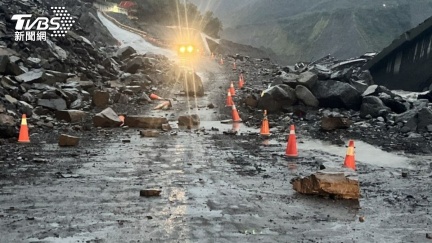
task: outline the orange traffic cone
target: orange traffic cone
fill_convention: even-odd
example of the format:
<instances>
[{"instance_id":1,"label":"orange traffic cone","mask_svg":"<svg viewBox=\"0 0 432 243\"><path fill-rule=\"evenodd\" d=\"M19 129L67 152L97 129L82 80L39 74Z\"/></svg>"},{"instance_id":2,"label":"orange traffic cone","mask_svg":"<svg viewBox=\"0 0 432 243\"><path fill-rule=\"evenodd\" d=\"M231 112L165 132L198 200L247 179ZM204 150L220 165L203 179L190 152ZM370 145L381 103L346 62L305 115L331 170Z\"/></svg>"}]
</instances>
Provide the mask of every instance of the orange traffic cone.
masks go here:
<instances>
[{"instance_id":1,"label":"orange traffic cone","mask_svg":"<svg viewBox=\"0 0 432 243\"><path fill-rule=\"evenodd\" d=\"M355 158L354 151L354 141L352 140L350 140L349 143L345 159L344 163L344 167L349 168L355 170L356 170Z\"/></svg>"},{"instance_id":2,"label":"orange traffic cone","mask_svg":"<svg viewBox=\"0 0 432 243\"><path fill-rule=\"evenodd\" d=\"M270 136L269 125L269 124L267 116L267 112L268 111L264 110L264 117L262 123L260 134L260 135L265 136Z\"/></svg>"},{"instance_id":3,"label":"orange traffic cone","mask_svg":"<svg viewBox=\"0 0 432 243\"><path fill-rule=\"evenodd\" d=\"M155 100L161 100L162 98L157 95L153 93L150 95L150 99Z\"/></svg>"},{"instance_id":4,"label":"orange traffic cone","mask_svg":"<svg viewBox=\"0 0 432 243\"><path fill-rule=\"evenodd\" d=\"M290 126L290 132L287 147L286 152L286 156L293 157L298 157L298 153L296 139L295 130L295 126L293 125Z\"/></svg>"},{"instance_id":5,"label":"orange traffic cone","mask_svg":"<svg viewBox=\"0 0 432 243\"><path fill-rule=\"evenodd\" d=\"M238 83L239 89L243 88L244 84L244 81L242 76L240 76L239 79L239 85Z\"/></svg>"},{"instance_id":6,"label":"orange traffic cone","mask_svg":"<svg viewBox=\"0 0 432 243\"><path fill-rule=\"evenodd\" d=\"M242 120L239 116L238 112L235 105L233 103L232 110L232 116L233 122L241 122Z\"/></svg>"},{"instance_id":7,"label":"orange traffic cone","mask_svg":"<svg viewBox=\"0 0 432 243\"><path fill-rule=\"evenodd\" d=\"M228 89L227 99L226 102L226 106L232 106L234 105L231 94L230 90Z\"/></svg>"},{"instance_id":8,"label":"orange traffic cone","mask_svg":"<svg viewBox=\"0 0 432 243\"><path fill-rule=\"evenodd\" d=\"M231 96L235 96L235 89L233 83L233 82L231 82L230 89Z\"/></svg>"},{"instance_id":9,"label":"orange traffic cone","mask_svg":"<svg viewBox=\"0 0 432 243\"><path fill-rule=\"evenodd\" d=\"M26 114L24 114L23 113L22 118L20 129L18 142L23 143L28 143L30 142L28 128L26 116Z\"/></svg>"},{"instance_id":10,"label":"orange traffic cone","mask_svg":"<svg viewBox=\"0 0 432 243\"><path fill-rule=\"evenodd\" d=\"M236 63L235 61L233 64L233 70L237 70Z\"/></svg>"}]
</instances>

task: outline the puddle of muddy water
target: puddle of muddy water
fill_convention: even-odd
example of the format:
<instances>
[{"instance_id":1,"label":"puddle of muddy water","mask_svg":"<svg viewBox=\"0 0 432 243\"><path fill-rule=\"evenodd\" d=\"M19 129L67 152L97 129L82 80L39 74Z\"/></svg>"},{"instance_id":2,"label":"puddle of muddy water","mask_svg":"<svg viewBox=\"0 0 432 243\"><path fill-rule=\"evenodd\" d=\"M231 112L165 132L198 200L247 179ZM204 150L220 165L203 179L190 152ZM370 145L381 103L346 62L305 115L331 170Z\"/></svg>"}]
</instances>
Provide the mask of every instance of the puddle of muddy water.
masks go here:
<instances>
[{"instance_id":1,"label":"puddle of muddy water","mask_svg":"<svg viewBox=\"0 0 432 243\"><path fill-rule=\"evenodd\" d=\"M412 167L411 163L412 159L400 154L386 152L377 147L361 141L355 141L355 150L356 162L362 163L373 165L381 167L402 168L411 169ZM298 144L298 148L301 154L301 150L312 151L320 151L338 156L344 158L346 154L346 148L344 147L333 145L329 143L323 141L311 139L306 139ZM286 143L279 142L275 139L269 139L267 140L263 140L262 145L264 146L275 145L286 146Z\"/></svg>"}]
</instances>

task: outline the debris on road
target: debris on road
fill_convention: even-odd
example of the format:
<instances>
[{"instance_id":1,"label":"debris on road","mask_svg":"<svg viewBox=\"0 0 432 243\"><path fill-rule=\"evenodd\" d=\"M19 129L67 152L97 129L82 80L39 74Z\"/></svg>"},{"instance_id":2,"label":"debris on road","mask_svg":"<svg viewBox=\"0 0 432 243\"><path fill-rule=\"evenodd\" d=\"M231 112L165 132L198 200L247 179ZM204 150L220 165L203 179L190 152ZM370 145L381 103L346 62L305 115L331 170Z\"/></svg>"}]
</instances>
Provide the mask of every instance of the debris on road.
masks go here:
<instances>
[{"instance_id":1,"label":"debris on road","mask_svg":"<svg viewBox=\"0 0 432 243\"><path fill-rule=\"evenodd\" d=\"M101 112L97 114L93 117L93 123L95 127L119 127L122 123L122 121L120 120L118 115L110 108L107 108Z\"/></svg>"},{"instance_id":2,"label":"debris on road","mask_svg":"<svg viewBox=\"0 0 432 243\"><path fill-rule=\"evenodd\" d=\"M196 114L191 114L193 115L189 115L179 116L178 121L178 125L181 126L191 127L198 126L200 123L200 119L198 115Z\"/></svg>"},{"instance_id":3,"label":"debris on road","mask_svg":"<svg viewBox=\"0 0 432 243\"><path fill-rule=\"evenodd\" d=\"M158 189L146 189L144 190L140 190L140 196L143 197L153 197L160 196L160 195L162 191Z\"/></svg>"},{"instance_id":4,"label":"debris on road","mask_svg":"<svg viewBox=\"0 0 432 243\"><path fill-rule=\"evenodd\" d=\"M325 169L327 170L322 170L311 175L303 178L294 178L291 182L294 190L300 193L304 194L308 194L333 197L344 199L354 199L358 200L360 196L360 191L358 178L356 173L354 172L342 169Z\"/></svg>"},{"instance_id":5,"label":"debris on road","mask_svg":"<svg viewBox=\"0 0 432 243\"><path fill-rule=\"evenodd\" d=\"M129 127L134 128L155 129L162 129L162 125L168 123L168 122L167 118L161 117L151 117L140 115L134 115L130 116L126 116L124 124Z\"/></svg>"},{"instance_id":6,"label":"debris on road","mask_svg":"<svg viewBox=\"0 0 432 243\"><path fill-rule=\"evenodd\" d=\"M77 146L79 142L80 138L78 137L73 136L65 134L61 134L59 138L59 140L58 145L63 147L64 146Z\"/></svg>"},{"instance_id":7,"label":"debris on road","mask_svg":"<svg viewBox=\"0 0 432 243\"><path fill-rule=\"evenodd\" d=\"M146 137L158 137L160 134L160 132L155 130L141 130L140 133L141 136Z\"/></svg>"}]
</instances>

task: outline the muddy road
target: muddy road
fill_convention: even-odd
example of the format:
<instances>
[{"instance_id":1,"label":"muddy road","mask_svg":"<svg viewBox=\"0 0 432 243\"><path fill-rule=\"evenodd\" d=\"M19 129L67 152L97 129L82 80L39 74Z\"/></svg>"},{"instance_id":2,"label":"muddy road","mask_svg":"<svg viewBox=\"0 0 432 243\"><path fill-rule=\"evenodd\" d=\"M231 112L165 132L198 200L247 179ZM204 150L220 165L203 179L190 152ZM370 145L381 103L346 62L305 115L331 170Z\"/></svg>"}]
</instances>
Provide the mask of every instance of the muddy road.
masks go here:
<instances>
[{"instance_id":1,"label":"muddy road","mask_svg":"<svg viewBox=\"0 0 432 243\"><path fill-rule=\"evenodd\" d=\"M317 171L320 164L341 165L346 149L303 136L301 128L297 131L300 157L296 159L287 159L284 155L286 142L281 139L263 140L257 136L257 130L240 125L238 135L224 135L223 131L233 129L232 124L221 124L220 120L229 118L229 109L224 106L226 91L230 80L235 80L239 74L210 60L206 60L196 69L204 81L206 96L200 98L175 96L179 88L174 86L170 93L177 98L171 111L153 111L150 106L139 108L143 114L168 117L175 129L156 138L142 138L135 129L120 128L110 129L92 129L81 134L80 146L72 148L59 148L56 139L59 134L33 134L31 144L1 144L0 167L0 242L427 242L426 234L431 232L432 217L430 213L431 206L432 170L429 164L430 156L412 156L395 153L387 153L365 143L357 142L357 159L362 198L359 202L335 200L301 195L294 192L290 180L295 177ZM106 24L116 38L142 52L147 51L140 45L150 45L137 37L129 39L114 25ZM183 129L174 127L178 116L186 114L199 114L201 121L199 128ZM151 188L162 189L161 197L141 198L138 191ZM403 179L401 171L408 171L408 176ZM214 109L206 108L209 103L216 105ZM364 216L366 222L359 222L359 216Z\"/></svg>"}]
</instances>

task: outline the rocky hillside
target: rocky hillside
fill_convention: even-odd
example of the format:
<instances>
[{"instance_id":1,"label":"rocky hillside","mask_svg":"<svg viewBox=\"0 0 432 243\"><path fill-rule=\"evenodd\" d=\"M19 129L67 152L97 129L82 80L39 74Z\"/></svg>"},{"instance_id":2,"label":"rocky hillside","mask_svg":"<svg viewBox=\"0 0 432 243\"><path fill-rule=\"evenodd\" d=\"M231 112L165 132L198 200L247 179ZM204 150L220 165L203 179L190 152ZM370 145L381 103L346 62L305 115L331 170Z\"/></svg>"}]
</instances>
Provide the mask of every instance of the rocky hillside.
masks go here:
<instances>
[{"instance_id":1,"label":"rocky hillside","mask_svg":"<svg viewBox=\"0 0 432 243\"><path fill-rule=\"evenodd\" d=\"M26 114L32 134L44 134L55 133L64 128L66 132L71 126L64 123L64 121L78 124L72 128L77 132L87 128L81 126L90 114L94 114L109 105L116 108L117 112L128 113L124 104L146 104L150 99L146 94L155 89L162 94L161 83L169 80L167 72L175 66L166 57L148 54L140 55L131 47L119 48L108 43L118 43L101 24L97 18L91 4L79 1L62 2L76 21L65 37L54 37L47 33L47 41L14 41L15 23L11 18L14 13L31 13L52 18L53 14L50 8L58 4L52 5L48 2L43 3L0 0L0 144L2 138L10 138L16 142L22 114ZM108 123L109 125L116 124L116 121Z\"/></svg>"},{"instance_id":2,"label":"rocky hillside","mask_svg":"<svg viewBox=\"0 0 432 243\"><path fill-rule=\"evenodd\" d=\"M198 0L194 1L202 8L209 8L214 11L217 16L220 16L225 27L221 37L237 42L259 47L270 48L277 53L286 56L287 63L292 63L292 60L302 60L307 61L330 54L340 58L346 58L359 55L369 51L379 51L390 43L396 37L405 31L417 25L432 15L432 2L427 0L415 0L411 1L401 0L378 2L369 0L365 1L332 0L320 1L307 0L305 1L285 0L261 1L238 1L234 4L225 0L215 0L207 3Z\"/></svg>"}]
</instances>

